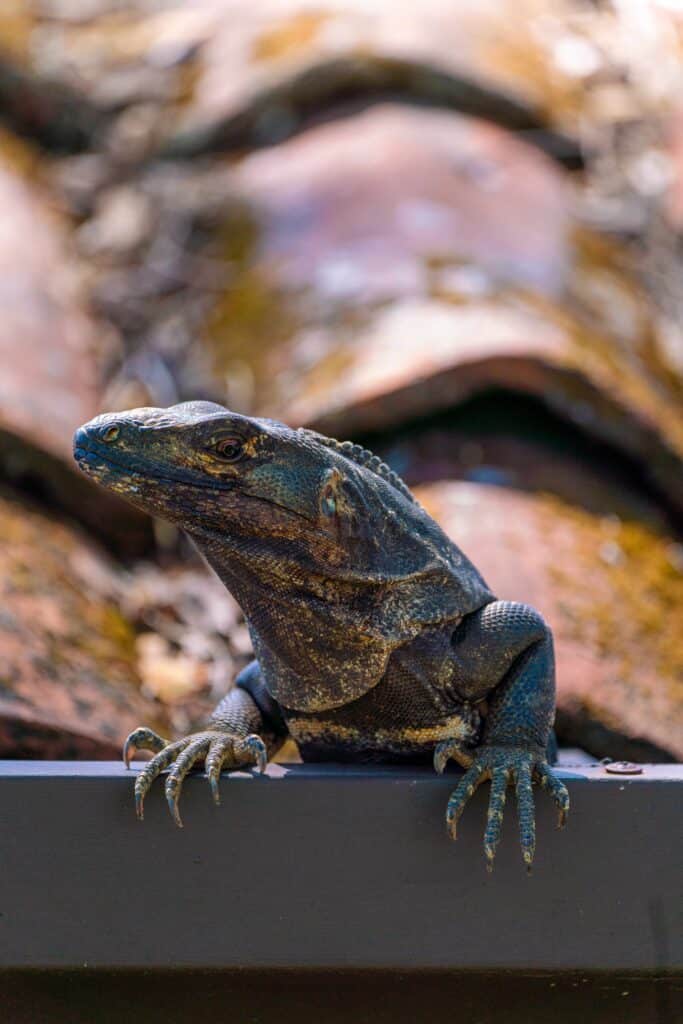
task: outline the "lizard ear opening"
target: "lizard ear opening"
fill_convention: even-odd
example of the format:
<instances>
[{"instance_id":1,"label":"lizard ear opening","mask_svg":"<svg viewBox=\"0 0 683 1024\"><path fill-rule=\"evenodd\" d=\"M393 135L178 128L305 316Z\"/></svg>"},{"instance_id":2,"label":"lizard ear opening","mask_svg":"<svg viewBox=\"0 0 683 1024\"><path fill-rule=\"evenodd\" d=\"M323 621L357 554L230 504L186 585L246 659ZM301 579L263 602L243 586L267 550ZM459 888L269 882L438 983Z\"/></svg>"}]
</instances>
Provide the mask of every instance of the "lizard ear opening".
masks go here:
<instances>
[{"instance_id":1,"label":"lizard ear opening","mask_svg":"<svg viewBox=\"0 0 683 1024\"><path fill-rule=\"evenodd\" d=\"M331 520L336 518L340 510L341 494L341 486L343 479L343 474L336 468L327 469L324 475L319 496L319 514L325 519Z\"/></svg>"},{"instance_id":2,"label":"lizard ear opening","mask_svg":"<svg viewBox=\"0 0 683 1024\"><path fill-rule=\"evenodd\" d=\"M330 533L337 537L339 541L347 545L353 541L366 538L369 530L370 517L367 513L367 504L361 492L352 480L336 467L327 470L323 478L318 501L319 514L322 525Z\"/></svg>"}]
</instances>

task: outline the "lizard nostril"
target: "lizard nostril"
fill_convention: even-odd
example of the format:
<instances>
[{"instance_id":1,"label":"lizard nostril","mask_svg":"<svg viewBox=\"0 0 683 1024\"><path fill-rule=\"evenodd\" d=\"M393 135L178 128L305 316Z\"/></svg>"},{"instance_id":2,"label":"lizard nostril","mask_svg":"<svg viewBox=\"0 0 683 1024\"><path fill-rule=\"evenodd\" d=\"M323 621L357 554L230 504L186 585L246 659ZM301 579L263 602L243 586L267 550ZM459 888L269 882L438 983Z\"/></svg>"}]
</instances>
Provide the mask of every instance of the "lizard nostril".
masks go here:
<instances>
[{"instance_id":1,"label":"lizard nostril","mask_svg":"<svg viewBox=\"0 0 683 1024\"><path fill-rule=\"evenodd\" d=\"M102 436L102 440L108 443L114 442L119 437L120 431L120 427L113 425L105 430Z\"/></svg>"}]
</instances>

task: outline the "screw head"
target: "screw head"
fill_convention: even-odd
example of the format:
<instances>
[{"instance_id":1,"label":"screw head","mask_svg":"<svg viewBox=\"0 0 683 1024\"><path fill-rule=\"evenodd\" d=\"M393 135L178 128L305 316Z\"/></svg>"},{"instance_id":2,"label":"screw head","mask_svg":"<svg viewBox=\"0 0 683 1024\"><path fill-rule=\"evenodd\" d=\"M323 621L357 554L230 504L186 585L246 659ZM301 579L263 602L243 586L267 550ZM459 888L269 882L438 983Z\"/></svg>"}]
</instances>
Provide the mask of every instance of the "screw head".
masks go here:
<instances>
[{"instance_id":1,"label":"screw head","mask_svg":"<svg viewBox=\"0 0 683 1024\"><path fill-rule=\"evenodd\" d=\"M638 764L626 761L618 761L603 765L607 773L619 775L638 775L643 773L643 766Z\"/></svg>"}]
</instances>

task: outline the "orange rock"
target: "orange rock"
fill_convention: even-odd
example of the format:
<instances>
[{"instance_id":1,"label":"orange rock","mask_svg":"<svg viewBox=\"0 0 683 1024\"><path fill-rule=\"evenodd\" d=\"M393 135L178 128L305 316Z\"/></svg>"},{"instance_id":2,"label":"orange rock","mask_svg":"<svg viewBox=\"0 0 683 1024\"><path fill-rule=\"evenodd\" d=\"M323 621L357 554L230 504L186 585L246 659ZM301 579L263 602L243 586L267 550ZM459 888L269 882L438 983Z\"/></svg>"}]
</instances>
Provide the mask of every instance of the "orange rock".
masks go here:
<instances>
[{"instance_id":1,"label":"orange rock","mask_svg":"<svg viewBox=\"0 0 683 1024\"><path fill-rule=\"evenodd\" d=\"M499 128L454 114L386 106L316 127L283 144L245 157L226 177L233 195L248 206L237 216L227 211L208 248L213 258L226 261L226 288L217 295L203 335L213 357L216 380L227 384L229 404L311 426L336 436L388 429L455 405L484 390L501 389L533 395L570 423L635 458L672 503L683 509L681 386L655 342L648 299L626 259L598 235L579 229L571 213L572 190L565 174L547 158Z\"/></svg>"},{"instance_id":2,"label":"orange rock","mask_svg":"<svg viewBox=\"0 0 683 1024\"><path fill-rule=\"evenodd\" d=\"M3 313L0 323L0 360L3 370L0 380L0 429L13 432L59 458L70 459L73 429L97 411L99 393L98 364L102 349L95 325L86 313L83 291L79 289L76 266L70 264L71 250L67 230L36 184L3 160L0 148L0 203L4 211L2 235L0 239L0 297Z\"/></svg>"},{"instance_id":3,"label":"orange rock","mask_svg":"<svg viewBox=\"0 0 683 1024\"><path fill-rule=\"evenodd\" d=\"M675 532L675 517L660 495L645 487L637 466L557 417L524 395L514 396L498 391L477 397L457 408L418 423L367 439L370 448L400 474L412 487L439 481L460 481L493 485L518 491L553 495L598 517L614 515L625 521L637 521L657 533Z\"/></svg>"},{"instance_id":4,"label":"orange rock","mask_svg":"<svg viewBox=\"0 0 683 1024\"><path fill-rule=\"evenodd\" d=\"M668 150L667 154L670 164L671 177L666 199L666 209L669 220L673 228L678 232L683 232L683 107L681 107L671 116L668 128Z\"/></svg>"},{"instance_id":5,"label":"orange rock","mask_svg":"<svg viewBox=\"0 0 683 1024\"><path fill-rule=\"evenodd\" d=\"M118 758L123 738L139 724L156 722L163 732L167 724L159 705L140 695L133 629L117 608L121 577L101 553L74 530L57 523L4 495L0 500L0 757L63 757Z\"/></svg>"},{"instance_id":6,"label":"orange rock","mask_svg":"<svg viewBox=\"0 0 683 1024\"><path fill-rule=\"evenodd\" d=\"M426 290L429 274L439 275L440 261L476 265L485 279L535 288L546 294L558 294L567 277L571 246L570 189L565 175L553 162L512 135L483 121L447 112L382 105L360 114L315 127L278 147L257 152L241 161L232 177L236 191L253 205L257 223L262 228L261 247L264 269L272 262L283 285L297 289L309 287L332 300L352 297L368 302ZM470 279L470 288L476 290L478 281Z\"/></svg>"},{"instance_id":7,"label":"orange rock","mask_svg":"<svg viewBox=\"0 0 683 1024\"><path fill-rule=\"evenodd\" d=\"M530 128L539 125L532 109L548 98L537 74L520 74L518 50L526 50L528 68L533 67L534 34L522 32L511 61L494 44L503 21L509 36L512 30L505 3L474 5L428 0L418 9L386 2L371 5L320 2L313 8L301 0L262 0L258 5L241 0L205 0L194 4L144 10L133 7L112 13L109 4L85 17L65 10L60 21L32 10L21 19L0 19L0 46L13 53L16 63L39 75L47 64L52 80L77 92L103 113L128 105L155 107L162 116L155 119L172 134L215 135L214 144L261 142L294 131L311 112L346 100L392 93L441 105L468 106L472 112L498 117L514 127Z\"/></svg>"},{"instance_id":8,"label":"orange rock","mask_svg":"<svg viewBox=\"0 0 683 1024\"><path fill-rule=\"evenodd\" d=\"M213 227L206 254L225 269L225 288L217 291L203 336L213 358L217 379L225 378L229 390L249 378L247 402L261 410L303 420L315 419L332 406L345 409L357 404L353 380L378 381L373 369L373 338L381 334L393 361L414 363L409 372L417 382L442 363L449 323L463 307L501 308L505 338L515 333L515 305L499 293L513 287L556 297L566 285L572 252L569 184L553 163L512 136L485 123L447 113L386 106L317 127L279 146L248 156L223 177L222 188L233 198ZM465 323L450 351L456 351L465 334L471 351L482 334L475 323ZM406 313L407 323L392 341L393 327ZM380 388L387 402L393 386ZM346 393L336 395L342 376Z\"/></svg>"},{"instance_id":9,"label":"orange rock","mask_svg":"<svg viewBox=\"0 0 683 1024\"><path fill-rule=\"evenodd\" d=\"M558 734L561 742L580 745L596 756L641 760L683 757L683 654L681 610L683 606L683 551L681 545L638 524L611 517L599 517L547 496L534 496L485 485L444 483L417 488L418 499L475 563L500 598L529 602L542 612L555 633L558 681Z\"/></svg>"},{"instance_id":10,"label":"orange rock","mask_svg":"<svg viewBox=\"0 0 683 1024\"><path fill-rule=\"evenodd\" d=\"M344 102L368 103L381 96L403 96L412 101L432 103L491 118L514 128L528 129L542 125L538 112L544 97L533 76L524 76L491 45L504 19L507 32L511 29L504 4L475 5L429 0L418 8L393 3L351 4L320 3L313 8L301 0L267 0L257 5L239 0L215 0L203 6L204 21L195 20L193 27L198 46L192 95L181 110L175 146L213 148L278 141L299 128L311 115ZM527 35L527 52L533 49L532 36Z\"/></svg>"},{"instance_id":11,"label":"orange rock","mask_svg":"<svg viewBox=\"0 0 683 1024\"><path fill-rule=\"evenodd\" d=\"M149 541L149 528L143 517L86 481L74 466L72 451L73 431L102 409L102 365L115 347L113 328L96 321L89 310L85 277L74 247L68 223L56 211L44 186L34 175L37 155L9 135L0 134L0 204L4 212L0 243L0 366L0 465L6 478L22 487L38 491L42 499L70 513L123 551L140 551Z\"/></svg>"}]
</instances>

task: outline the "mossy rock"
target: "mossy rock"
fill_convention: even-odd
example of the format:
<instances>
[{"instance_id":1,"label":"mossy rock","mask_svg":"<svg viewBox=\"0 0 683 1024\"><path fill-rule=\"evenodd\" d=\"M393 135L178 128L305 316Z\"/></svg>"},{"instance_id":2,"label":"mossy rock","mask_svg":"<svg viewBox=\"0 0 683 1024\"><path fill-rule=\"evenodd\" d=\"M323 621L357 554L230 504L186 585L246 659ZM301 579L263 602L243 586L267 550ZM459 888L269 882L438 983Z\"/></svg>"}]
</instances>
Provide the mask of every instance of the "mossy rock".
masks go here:
<instances>
[{"instance_id":1,"label":"mossy rock","mask_svg":"<svg viewBox=\"0 0 683 1024\"><path fill-rule=\"evenodd\" d=\"M95 487L80 474L73 463L72 442L74 429L100 411L104 367L117 348L112 328L96 320L90 309L85 274L74 245L72 224L58 213L39 167L38 153L8 133L0 133L0 200L4 212L0 248L0 299L2 306L0 329L0 469L5 479L40 496L53 506L67 511L124 552L141 551L149 540L149 528L142 516Z\"/></svg>"},{"instance_id":2,"label":"mossy rock","mask_svg":"<svg viewBox=\"0 0 683 1024\"><path fill-rule=\"evenodd\" d=\"M166 726L165 715L158 704L145 698L140 692L133 627L120 613L117 595L123 581L117 568L76 530L54 521L7 494L0 495L0 590L0 756L43 758L81 757L103 759L118 757L124 736L139 724L155 724L163 730Z\"/></svg>"},{"instance_id":3,"label":"mossy rock","mask_svg":"<svg viewBox=\"0 0 683 1024\"><path fill-rule=\"evenodd\" d=\"M683 509L683 425L679 414L683 385L658 341L655 315L633 265L615 245L578 224L573 211L575 193L565 172L528 145L490 124L449 113L386 106L316 127L278 146L250 155L210 180L219 181L231 199L209 233L205 251L226 273L226 288L216 293L200 335L213 366L216 389L239 407L311 426L336 436L395 430L407 421L451 407L492 388L530 394L583 431L638 460L648 478L679 510Z\"/></svg>"},{"instance_id":4,"label":"mossy rock","mask_svg":"<svg viewBox=\"0 0 683 1024\"><path fill-rule=\"evenodd\" d=\"M677 760L683 756L683 550L679 543L638 523L611 516L597 516L552 497L528 494L482 484L442 483L415 489L420 502L473 560L499 598L529 602L541 611L553 630L556 644L558 688L558 734L561 742L580 745L595 756L635 760Z\"/></svg>"}]
</instances>

